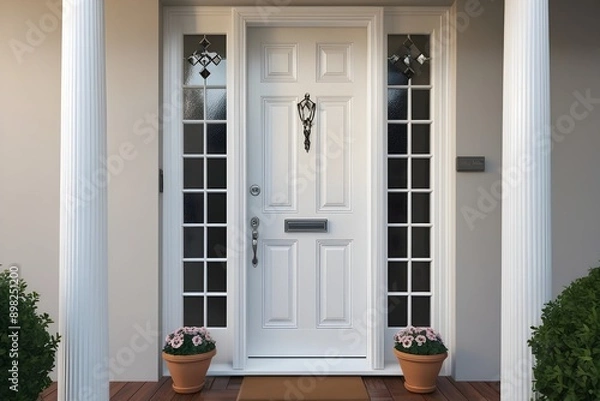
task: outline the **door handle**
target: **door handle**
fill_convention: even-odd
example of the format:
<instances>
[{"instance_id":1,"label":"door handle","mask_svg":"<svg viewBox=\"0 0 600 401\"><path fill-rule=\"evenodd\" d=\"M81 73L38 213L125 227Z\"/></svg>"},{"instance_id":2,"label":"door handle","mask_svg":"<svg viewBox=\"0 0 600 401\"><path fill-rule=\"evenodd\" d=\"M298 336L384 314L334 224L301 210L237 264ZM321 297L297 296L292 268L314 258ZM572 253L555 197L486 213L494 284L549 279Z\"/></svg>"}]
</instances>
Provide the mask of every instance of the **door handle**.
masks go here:
<instances>
[{"instance_id":1,"label":"door handle","mask_svg":"<svg viewBox=\"0 0 600 401\"><path fill-rule=\"evenodd\" d=\"M259 225L259 219L258 217L254 217L250 220L250 224L252 228L252 245L253 253L252 264L255 269L258 263L257 255L258 241L258 231L257 229Z\"/></svg>"}]
</instances>

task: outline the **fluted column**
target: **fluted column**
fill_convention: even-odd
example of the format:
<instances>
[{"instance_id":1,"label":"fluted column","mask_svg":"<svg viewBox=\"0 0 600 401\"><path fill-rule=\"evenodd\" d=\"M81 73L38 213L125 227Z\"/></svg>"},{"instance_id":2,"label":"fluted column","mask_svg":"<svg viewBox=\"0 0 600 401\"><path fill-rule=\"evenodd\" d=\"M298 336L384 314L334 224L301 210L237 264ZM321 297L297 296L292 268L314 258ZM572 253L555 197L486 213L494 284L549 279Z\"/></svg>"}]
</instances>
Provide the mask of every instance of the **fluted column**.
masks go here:
<instances>
[{"instance_id":1,"label":"fluted column","mask_svg":"<svg viewBox=\"0 0 600 401\"><path fill-rule=\"evenodd\" d=\"M549 298L551 285L550 132L549 55L548 0L505 0L503 132L503 193L502 216L502 287L501 396L503 401L529 401L531 396L533 357L526 342L531 336L530 326L539 324L542 306Z\"/></svg>"},{"instance_id":2,"label":"fluted column","mask_svg":"<svg viewBox=\"0 0 600 401\"><path fill-rule=\"evenodd\" d=\"M107 251L106 125L105 57L104 38L104 0L70 0L63 3L62 48L61 147L60 273L59 323L61 340L58 363L58 401L105 401L109 400L108 377L108 346Z\"/></svg>"}]
</instances>

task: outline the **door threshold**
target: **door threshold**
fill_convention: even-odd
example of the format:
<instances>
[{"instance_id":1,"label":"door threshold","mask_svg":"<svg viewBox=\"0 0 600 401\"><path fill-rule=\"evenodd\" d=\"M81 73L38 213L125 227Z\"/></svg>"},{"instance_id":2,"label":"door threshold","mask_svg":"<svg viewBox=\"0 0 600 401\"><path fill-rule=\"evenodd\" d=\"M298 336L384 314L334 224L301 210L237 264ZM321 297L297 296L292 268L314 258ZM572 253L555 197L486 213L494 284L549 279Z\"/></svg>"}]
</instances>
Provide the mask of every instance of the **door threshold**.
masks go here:
<instances>
[{"instance_id":1,"label":"door threshold","mask_svg":"<svg viewBox=\"0 0 600 401\"><path fill-rule=\"evenodd\" d=\"M397 376L401 374L397 361L386 363L383 369L372 369L371 364L364 359L357 360L341 359L305 359L301 361L286 361L278 359L274 360L253 359L247 361L245 369L234 369L232 364L228 363L211 363L208 374L212 376L279 376L283 375L314 376L338 376L349 375L372 376Z\"/></svg>"}]
</instances>

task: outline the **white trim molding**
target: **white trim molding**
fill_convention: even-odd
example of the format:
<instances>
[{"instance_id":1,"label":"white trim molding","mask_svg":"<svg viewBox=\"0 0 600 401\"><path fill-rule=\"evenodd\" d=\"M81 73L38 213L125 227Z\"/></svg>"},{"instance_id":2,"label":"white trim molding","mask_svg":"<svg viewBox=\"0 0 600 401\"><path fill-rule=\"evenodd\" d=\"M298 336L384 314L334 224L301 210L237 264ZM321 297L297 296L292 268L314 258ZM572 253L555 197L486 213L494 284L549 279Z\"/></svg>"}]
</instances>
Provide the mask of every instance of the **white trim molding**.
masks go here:
<instances>
[{"instance_id":1,"label":"white trim molding","mask_svg":"<svg viewBox=\"0 0 600 401\"><path fill-rule=\"evenodd\" d=\"M456 31L452 29L456 16L455 7L386 7L385 12L385 34L431 34L430 56L432 60L431 82L432 86L431 118L432 122L432 167L431 176L433 189L431 207L431 214L433 226L431 250L432 264L432 318L431 325L442 334L450 350L441 372L442 375L452 375L454 360L455 306L455 277L456 265L455 261L456 205L456 174L455 170L456 144ZM387 233L382 231L383 245L387 244ZM391 338L386 338L386 344L392 344Z\"/></svg>"}]
</instances>

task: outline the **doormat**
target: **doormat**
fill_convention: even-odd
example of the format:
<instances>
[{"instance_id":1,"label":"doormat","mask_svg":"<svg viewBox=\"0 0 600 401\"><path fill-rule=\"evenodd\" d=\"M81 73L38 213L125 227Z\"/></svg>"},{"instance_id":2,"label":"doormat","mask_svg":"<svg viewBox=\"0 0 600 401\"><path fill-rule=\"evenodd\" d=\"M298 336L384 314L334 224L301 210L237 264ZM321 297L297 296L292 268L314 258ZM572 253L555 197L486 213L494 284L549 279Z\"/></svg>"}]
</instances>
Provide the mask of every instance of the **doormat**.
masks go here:
<instances>
[{"instance_id":1,"label":"doormat","mask_svg":"<svg viewBox=\"0 0 600 401\"><path fill-rule=\"evenodd\" d=\"M336 376L332 377L322 376L281 376L255 377L251 376L244 378L236 401L335 401L339 400L352 401L369 401L369 397L361 377Z\"/></svg>"}]
</instances>

